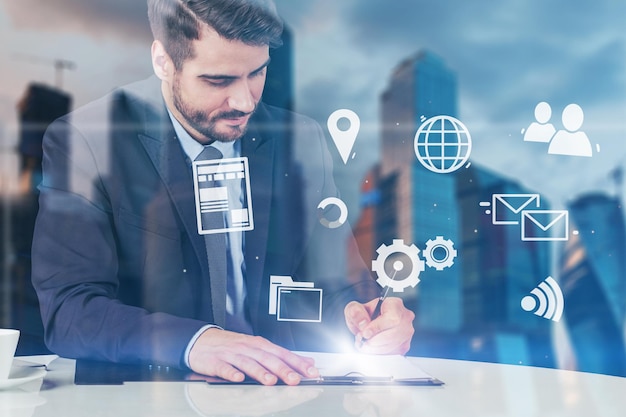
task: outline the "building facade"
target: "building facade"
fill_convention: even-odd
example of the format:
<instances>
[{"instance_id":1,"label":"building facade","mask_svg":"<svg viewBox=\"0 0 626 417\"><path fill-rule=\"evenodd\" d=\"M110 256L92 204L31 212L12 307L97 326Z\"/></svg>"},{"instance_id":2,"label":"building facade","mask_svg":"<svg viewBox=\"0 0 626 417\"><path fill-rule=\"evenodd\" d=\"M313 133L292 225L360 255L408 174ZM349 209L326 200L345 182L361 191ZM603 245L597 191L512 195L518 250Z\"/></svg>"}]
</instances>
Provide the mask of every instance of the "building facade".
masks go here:
<instances>
[{"instance_id":1,"label":"building facade","mask_svg":"<svg viewBox=\"0 0 626 417\"><path fill-rule=\"evenodd\" d=\"M436 173L427 169L417 160L414 149L414 137L421 124L433 116L451 116L458 119L456 74L440 58L425 50L405 60L392 73L388 87L381 97L381 161L369 174L364 195L375 195L377 199L365 198L368 203L355 229L361 256L367 261L378 256L376 249L381 245L391 245L396 240L419 247L421 259L425 259L430 241L445 241L452 245L457 255L451 266L435 268L427 265L419 275L419 285L394 294L403 298L406 305L416 313L416 333L410 353L418 355L546 366L554 366L550 337L551 323L525 311L520 306L521 299L550 273L550 242L521 242L519 227L504 227L491 224L491 218L478 203L490 200L493 193L531 193L516 182L472 164L452 173Z\"/></svg>"}]
</instances>

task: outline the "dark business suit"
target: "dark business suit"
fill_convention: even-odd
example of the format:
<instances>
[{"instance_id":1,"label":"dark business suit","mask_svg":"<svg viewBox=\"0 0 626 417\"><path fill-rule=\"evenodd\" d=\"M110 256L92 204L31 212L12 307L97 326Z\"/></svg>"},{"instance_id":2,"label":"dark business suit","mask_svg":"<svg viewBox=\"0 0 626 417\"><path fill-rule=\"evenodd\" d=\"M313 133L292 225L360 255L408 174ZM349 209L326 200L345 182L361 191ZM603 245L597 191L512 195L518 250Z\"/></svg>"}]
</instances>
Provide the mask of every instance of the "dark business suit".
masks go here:
<instances>
[{"instance_id":1,"label":"dark business suit","mask_svg":"<svg viewBox=\"0 0 626 417\"><path fill-rule=\"evenodd\" d=\"M117 91L53 123L44 140L44 176L33 248L33 282L39 295L48 346L60 355L123 362L145 361L181 366L185 347L199 328L207 323L224 324L225 277L210 277L205 241L197 231L191 169L167 115L157 79L153 78ZM255 332L287 347L308 347L294 343L294 335L315 334L320 328L320 323L296 324L280 322L268 314L269 275L289 275L324 288L327 302L335 299L335 308L324 306L325 324L341 322L341 306L352 296L337 291L345 283L344 273L323 260L344 251L348 234L341 228L330 230L319 226L314 208L323 198L336 194L329 157L321 129L310 119L261 104L251 121L247 134L242 139L242 155L249 158L255 229L245 233L245 259L248 314Z\"/></svg>"}]
</instances>

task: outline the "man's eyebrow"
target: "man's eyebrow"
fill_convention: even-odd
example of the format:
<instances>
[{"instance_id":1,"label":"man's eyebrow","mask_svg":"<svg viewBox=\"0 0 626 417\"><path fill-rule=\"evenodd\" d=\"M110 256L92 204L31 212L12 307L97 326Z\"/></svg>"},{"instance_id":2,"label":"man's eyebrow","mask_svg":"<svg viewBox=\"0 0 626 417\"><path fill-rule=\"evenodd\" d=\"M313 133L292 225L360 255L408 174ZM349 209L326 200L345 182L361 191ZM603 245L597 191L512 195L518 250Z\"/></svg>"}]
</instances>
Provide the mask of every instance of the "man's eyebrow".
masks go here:
<instances>
[{"instance_id":1,"label":"man's eyebrow","mask_svg":"<svg viewBox=\"0 0 626 417\"><path fill-rule=\"evenodd\" d=\"M269 65L271 61L271 57L270 57L259 67L250 73L252 74L256 73L262 70L268 66L270 66Z\"/></svg>"},{"instance_id":2,"label":"man's eyebrow","mask_svg":"<svg viewBox=\"0 0 626 417\"><path fill-rule=\"evenodd\" d=\"M233 80L239 78L238 76L229 75L223 74L202 74L198 76L200 78L212 80ZM263 64L251 72L250 74L254 74L257 73L262 70L270 64L271 58L268 58Z\"/></svg>"}]
</instances>

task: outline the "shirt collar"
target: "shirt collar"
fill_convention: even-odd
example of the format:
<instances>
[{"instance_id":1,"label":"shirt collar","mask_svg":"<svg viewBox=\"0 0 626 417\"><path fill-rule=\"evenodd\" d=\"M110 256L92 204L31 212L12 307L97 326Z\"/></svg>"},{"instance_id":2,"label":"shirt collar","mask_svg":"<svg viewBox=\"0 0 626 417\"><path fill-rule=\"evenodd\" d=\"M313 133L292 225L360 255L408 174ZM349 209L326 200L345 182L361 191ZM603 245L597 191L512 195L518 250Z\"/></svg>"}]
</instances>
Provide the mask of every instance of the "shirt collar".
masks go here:
<instances>
[{"instance_id":1,"label":"shirt collar","mask_svg":"<svg viewBox=\"0 0 626 417\"><path fill-rule=\"evenodd\" d=\"M185 153L191 161L194 161L203 150L205 145L202 144L194 139L183 127L168 109L168 113L179 141ZM214 147L220 151L225 159L239 157L241 153L240 148L240 140L236 140L231 142L223 142L215 141L209 145Z\"/></svg>"}]
</instances>

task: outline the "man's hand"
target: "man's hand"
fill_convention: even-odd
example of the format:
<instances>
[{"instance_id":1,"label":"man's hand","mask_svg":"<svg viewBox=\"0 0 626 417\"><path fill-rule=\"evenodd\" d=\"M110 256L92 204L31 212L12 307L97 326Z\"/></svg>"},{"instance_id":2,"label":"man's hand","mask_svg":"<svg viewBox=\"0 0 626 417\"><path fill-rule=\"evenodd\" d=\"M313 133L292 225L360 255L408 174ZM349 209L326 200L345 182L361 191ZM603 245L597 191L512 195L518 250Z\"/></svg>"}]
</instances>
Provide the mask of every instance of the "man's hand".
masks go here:
<instances>
[{"instance_id":1,"label":"man's hand","mask_svg":"<svg viewBox=\"0 0 626 417\"><path fill-rule=\"evenodd\" d=\"M297 355L260 337L247 335L214 328L209 328L197 340L190 351L189 360L190 367L194 372L210 376L215 376L233 382L242 382L246 375L265 385L274 385L280 380L289 385L297 385L303 376L314 378L319 376L319 372L314 366L314 360Z\"/></svg>"},{"instance_id":2,"label":"man's hand","mask_svg":"<svg viewBox=\"0 0 626 417\"><path fill-rule=\"evenodd\" d=\"M385 299L381 306L380 315L372 321L371 316L378 302L378 298L364 304L353 301L346 306L344 312L347 326L355 336L355 345L359 351L364 353L383 354L406 354L410 347L411 339L414 333L413 322L415 316L413 312L404 307L402 300L396 297L390 297Z\"/></svg>"}]
</instances>

